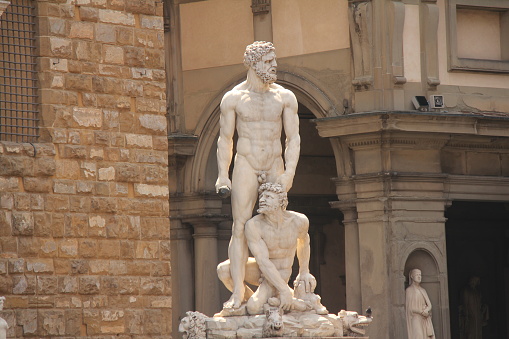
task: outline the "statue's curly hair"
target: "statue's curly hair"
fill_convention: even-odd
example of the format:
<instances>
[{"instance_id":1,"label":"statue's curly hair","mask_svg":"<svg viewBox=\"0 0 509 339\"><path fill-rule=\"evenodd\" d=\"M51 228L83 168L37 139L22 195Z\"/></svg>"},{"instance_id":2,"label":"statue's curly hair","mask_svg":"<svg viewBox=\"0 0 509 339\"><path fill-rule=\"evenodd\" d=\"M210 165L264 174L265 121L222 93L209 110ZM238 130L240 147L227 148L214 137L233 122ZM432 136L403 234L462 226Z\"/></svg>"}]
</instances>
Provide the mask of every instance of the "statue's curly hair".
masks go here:
<instances>
[{"instance_id":1,"label":"statue's curly hair","mask_svg":"<svg viewBox=\"0 0 509 339\"><path fill-rule=\"evenodd\" d=\"M288 204L288 200L287 193L280 184L267 182L268 183L265 183L261 184L258 190L259 195L260 195L265 191L269 191L278 194L281 208L285 210Z\"/></svg>"},{"instance_id":2,"label":"statue's curly hair","mask_svg":"<svg viewBox=\"0 0 509 339\"><path fill-rule=\"evenodd\" d=\"M257 41L252 44L248 45L244 54L244 64L247 68L252 67L259 61L260 61L263 56L275 50L275 48L271 42Z\"/></svg>"}]
</instances>

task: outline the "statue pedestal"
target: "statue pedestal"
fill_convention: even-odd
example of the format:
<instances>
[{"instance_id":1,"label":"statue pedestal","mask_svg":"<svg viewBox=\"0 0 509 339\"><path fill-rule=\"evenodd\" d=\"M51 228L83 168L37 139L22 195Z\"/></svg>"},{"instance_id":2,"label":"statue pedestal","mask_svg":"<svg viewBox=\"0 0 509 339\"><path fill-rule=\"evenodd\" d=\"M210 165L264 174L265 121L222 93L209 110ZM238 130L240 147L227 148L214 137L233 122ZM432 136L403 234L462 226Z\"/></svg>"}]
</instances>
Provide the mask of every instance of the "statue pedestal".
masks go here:
<instances>
[{"instance_id":1,"label":"statue pedestal","mask_svg":"<svg viewBox=\"0 0 509 339\"><path fill-rule=\"evenodd\" d=\"M277 330L271 329L271 317L266 315L242 316L234 316L224 317L216 316L205 320L206 332L207 339L240 339L263 338L294 338L298 337L315 338L365 338L363 327L369 324L369 322L365 323L366 317L360 317L353 311L347 317L333 314L321 315L310 312L293 312L278 317L274 321L282 324L281 328ZM352 328L359 332L357 333L353 332Z\"/></svg>"}]
</instances>

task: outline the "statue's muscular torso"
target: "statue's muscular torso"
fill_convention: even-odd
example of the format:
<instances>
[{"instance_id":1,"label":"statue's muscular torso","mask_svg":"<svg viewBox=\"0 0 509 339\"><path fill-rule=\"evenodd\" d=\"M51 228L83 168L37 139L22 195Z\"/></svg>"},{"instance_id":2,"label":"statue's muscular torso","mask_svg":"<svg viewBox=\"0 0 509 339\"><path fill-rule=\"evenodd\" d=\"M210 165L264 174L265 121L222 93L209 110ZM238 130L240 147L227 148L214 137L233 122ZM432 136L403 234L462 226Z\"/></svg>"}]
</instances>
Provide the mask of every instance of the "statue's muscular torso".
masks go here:
<instances>
[{"instance_id":1,"label":"statue's muscular torso","mask_svg":"<svg viewBox=\"0 0 509 339\"><path fill-rule=\"evenodd\" d=\"M282 115L286 102L289 91L276 84L272 84L269 91L260 93L249 90L245 82L233 88L229 95L229 104L234 106L236 118L236 129L238 134L237 149L237 155L244 156L255 171L269 171L273 168L275 160L282 160L282 147L281 143L282 119Z\"/></svg>"}]
</instances>

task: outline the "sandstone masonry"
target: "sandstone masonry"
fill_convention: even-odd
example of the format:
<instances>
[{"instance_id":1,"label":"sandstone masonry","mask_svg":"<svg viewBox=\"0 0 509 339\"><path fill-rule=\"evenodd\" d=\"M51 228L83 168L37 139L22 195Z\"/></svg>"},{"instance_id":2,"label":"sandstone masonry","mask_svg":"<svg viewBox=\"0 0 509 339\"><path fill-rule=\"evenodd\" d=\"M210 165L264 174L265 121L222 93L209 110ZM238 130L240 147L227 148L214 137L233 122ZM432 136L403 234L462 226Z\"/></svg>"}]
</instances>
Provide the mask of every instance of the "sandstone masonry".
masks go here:
<instances>
[{"instance_id":1,"label":"sandstone masonry","mask_svg":"<svg viewBox=\"0 0 509 339\"><path fill-rule=\"evenodd\" d=\"M165 85L162 2L151 0L37 0L40 101L40 141L32 144L0 142L0 294L7 297L5 308L0 314L9 323L8 337L169 338L171 330L171 306L168 183L168 153L165 111Z\"/></svg>"}]
</instances>

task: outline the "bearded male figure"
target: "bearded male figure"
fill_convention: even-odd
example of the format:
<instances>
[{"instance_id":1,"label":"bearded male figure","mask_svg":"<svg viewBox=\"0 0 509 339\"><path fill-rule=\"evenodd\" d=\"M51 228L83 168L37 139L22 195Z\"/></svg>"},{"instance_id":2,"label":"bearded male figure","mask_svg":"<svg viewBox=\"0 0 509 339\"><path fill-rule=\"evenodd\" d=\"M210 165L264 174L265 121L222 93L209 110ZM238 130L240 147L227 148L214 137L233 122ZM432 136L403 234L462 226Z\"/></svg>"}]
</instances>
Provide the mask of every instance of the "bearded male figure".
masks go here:
<instances>
[{"instance_id":1,"label":"bearded male figure","mask_svg":"<svg viewBox=\"0 0 509 339\"><path fill-rule=\"evenodd\" d=\"M299 261L299 273L294 283L295 287L302 284L306 293L312 293L316 286L316 281L309 271L310 245L308 232L309 222L305 215L292 211L286 211L287 200L286 193L280 184L264 183L259 188L260 194L258 214L249 220L244 227L247 241L254 258L250 258L245 265L246 269L245 280L242 284L248 283L259 287L247 302L247 313L252 315L263 313L264 304L274 301L269 299L275 298L279 307L285 311L292 310L305 311L313 306L302 300L294 298L293 290L287 285L291 275L294 258L296 253ZM231 259L218 265L218 276L228 289L232 290ZM320 304L319 306L327 313L326 309Z\"/></svg>"},{"instance_id":2,"label":"bearded male figure","mask_svg":"<svg viewBox=\"0 0 509 339\"><path fill-rule=\"evenodd\" d=\"M245 266L248 258L248 248L244 232L245 224L251 217L257 198L257 191L260 184L266 181L279 183L285 192L291 188L300 152L299 122L297 112L298 105L294 94L275 83L277 62L274 48L271 42L255 42L247 47L244 56L244 64L248 68L247 79L225 94L221 102L220 131L217 148L218 176L215 189L219 193L231 191L231 199L233 220L232 235L228 250L232 283L232 295L223 307L236 309L251 297L252 292L244 287ZM236 129L238 137L232 180L230 181L228 172L233 154L233 137ZM286 145L283 162L282 153L281 136L283 125L286 137Z\"/></svg>"}]
</instances>

